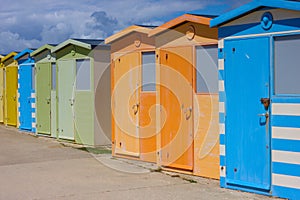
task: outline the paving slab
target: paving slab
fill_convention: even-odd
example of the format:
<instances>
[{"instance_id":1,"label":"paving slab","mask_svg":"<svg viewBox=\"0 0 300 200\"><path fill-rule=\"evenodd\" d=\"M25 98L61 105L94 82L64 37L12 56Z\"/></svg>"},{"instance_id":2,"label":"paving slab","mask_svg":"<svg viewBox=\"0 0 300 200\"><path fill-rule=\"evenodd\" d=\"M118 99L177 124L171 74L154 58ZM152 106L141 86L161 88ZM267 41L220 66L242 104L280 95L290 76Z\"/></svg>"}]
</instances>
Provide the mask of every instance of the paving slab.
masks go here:
<instances>
[{"instance_id":1,"label":"paving slab","mask_svg":"<svg viewBox=\"0 0 300 200\"><path fill-rule=\"evenodd\" d=\"M108 154L95 154L76 149L77 146L67 145L51 138L41 137L36 137L29 134L20 132L16 128L0 126L0 199L11 200L51 200L55 199L62 200L70 199L75 200L86 199L97 200L102 199L115 200L156 199L160 200L173 199L208 199L217 200L222 199L239 200L241 199L266 200L277 199L269 197L243 192L219 188L218 181L199 177L161 172L155 164L125 159L115 158Z\"/></svg>"}]
</instances>

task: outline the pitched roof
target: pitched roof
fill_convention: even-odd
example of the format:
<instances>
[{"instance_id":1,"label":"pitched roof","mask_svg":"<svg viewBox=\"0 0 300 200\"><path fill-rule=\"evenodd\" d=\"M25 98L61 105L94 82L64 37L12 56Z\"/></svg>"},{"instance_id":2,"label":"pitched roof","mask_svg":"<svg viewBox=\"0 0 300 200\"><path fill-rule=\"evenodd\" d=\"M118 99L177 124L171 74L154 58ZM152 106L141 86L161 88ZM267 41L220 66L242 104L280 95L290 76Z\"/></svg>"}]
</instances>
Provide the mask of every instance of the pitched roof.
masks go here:
<instances>
[{"instance_id":1,"label":"pitched roof","mask_svg":"<svg viewBox=\"0 0 300 200\"><path fill-rule=\"evenodd\" d=\"M94 39L69 39L61 43L55 47L51 49L51 53L57 52L59 50L71 44L72 45L79 46L83 48L85 48L91 50L97 46L100 45L105 45L104 42L104 40Z\"/></svg>"},{"instance_id":2,"label":"pitched roof","mask_svg":"<svg viewBox=\"0 0 300 200\"><path fill-rule=\"evenodd\" d=\"M26 49L14 56L14 59L17 60L24 56L24 55L29 54L29 56L31 52L32 54L33 50L28 48Z\"/></svg>"},{"instance_id":3,"label":"pitched roof","mask_svg":"<svg viewBox=\"0 0 300 200\"><path fill-rule=\"evenodd\" d=\"M162 25L150 31L149 36L150 37L154 36L163 32L167 30L177 26L186 22L192 22L207 25L209 25L210 21L212 18L212 16L205 15L193 14L185 14L169 21Z\"/></svg>"},{"instance_id":4,"label":"pitched roof","mask_svg":"<svg viewBox=\"0 0 300 200\"><path fill-rule=\"evenodd\" d=\"M18 53L16 52L12 52L8 54L1 59L1 62L3 62L11 58L12 57L16 56Z\"/></svg>"},{"instance_id":5,"label":"pitched roof","mask_svg":"<svg viewBox=\"0 0 300 200\"><path fill-rule=\"evenodd\" d=\"M55 45L46 44L42 46L31 53L30 56L35 56L43 51L49 49L47 50L51 50L55 46L57 45Z\"/></svg>"},{"instance_id":6,"label":"pitched roof","mask_svg":"<svg viewBox=\"0 0 300 200\"><path fill-rule=\"evenodd\" d=\"M112 43L117 40L131 33L135 32L148 34L154 27L154 26L137 25L132 25L121 31L105 39L105 44L109 44Z\"/></svg>"},{"instance_id":7,"label":"pitched roof","mask_svg":"<svg viewBox=\"0 0 300 200\"><path fill-rule=\"evenodd\" d=\"M253 0L253 1L238 8L228 12L210 21L210 26L213 27L219 26L235 19L242 16L255 11L263 7L278 8L290 10L300 11L300 2L289 0Z\"/></svg>"}]
</instances>

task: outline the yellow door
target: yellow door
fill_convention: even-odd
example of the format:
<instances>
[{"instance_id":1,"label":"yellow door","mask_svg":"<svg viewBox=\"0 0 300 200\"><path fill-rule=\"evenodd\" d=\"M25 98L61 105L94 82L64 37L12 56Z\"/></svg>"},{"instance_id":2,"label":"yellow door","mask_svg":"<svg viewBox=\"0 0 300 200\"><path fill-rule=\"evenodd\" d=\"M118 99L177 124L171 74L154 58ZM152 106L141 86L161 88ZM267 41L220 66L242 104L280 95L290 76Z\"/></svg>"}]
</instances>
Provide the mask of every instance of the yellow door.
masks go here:
<instances>
[{"instance_id":1,"label":"yellow door","mask_svg":"<svg viewBox=\"0 0 300 200\"><path fill-rule=\"evenodd\" d=\"M178 47L176 48L171 48L163 50L160 50L160 85L161 83L160 92L160 102L166 114L165 122L162 122L161 139L161 162L162 166L176 168L186 170L193 170L193 94L192 83L193 77L193 67L190 59L186 59L185 53L188 56L192 56L192 47Z\"/></svg>"},{"instance_id":2,"label":"yellow door","mask_svg":"<svg viewBox=\"0 0 300 200\"><path fill-rule=\"evenodd\" d=\"M4 121L4 90L3 86L4 88L3 79L4 74L3 70L5 69L1 68L0 69L0 123L3 123Z\"/></svg>"},{"instance_id":3,"label":"yellow door","mask_svg":"<svg viewBox=\"0 0 300 200\"><path fill-rule=\"evenodd\" d=\"M140 157L139 142L139 129L138 125L139 109L139 96L140 78L139 80L140 69L139 65L140 61L140 54L135 52L128 54L124 55L118 58L114 62L114 84L112 100L113 104L112 106L113 112L114 125L113 129L115 132L114 136L115 142L115 151L114 151L116 155L122 155L136 157Z\"/></svg>"},{"instance_id":4,"label":"yellow door","mask_svg":"<svg viewBox=\"0 0 300 200\"><path fill-rule=\"evenodd\" d=\"M5 99L5 124L15 126L17 126L17 67L15 66L11 66L13 67L6 67L5 72L6 70L5 91L6 92Z\"/></svg>"}]
</instances>

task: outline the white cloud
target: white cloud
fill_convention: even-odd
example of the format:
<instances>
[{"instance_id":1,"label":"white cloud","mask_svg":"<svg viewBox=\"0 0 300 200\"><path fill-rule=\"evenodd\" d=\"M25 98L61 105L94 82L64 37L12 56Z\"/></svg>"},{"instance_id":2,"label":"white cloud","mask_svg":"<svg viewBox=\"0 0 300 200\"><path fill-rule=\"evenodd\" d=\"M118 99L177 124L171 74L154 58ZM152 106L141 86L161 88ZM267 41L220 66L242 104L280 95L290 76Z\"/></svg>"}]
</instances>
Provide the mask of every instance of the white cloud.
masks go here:
<instances>
[{"instance_id":1,"label":"white cloud","mask_svg":"<svg viewBox=\"0 0 300 200\"><path fill-rule=\"evenodd\" d=\"M213 6L215 4L222 8L224 1L220 0L128 0L88 0L84 1L80 0L72 0L71 4L69 0L45 0L41 1L35 0L16 0L0 7L0 19L1 23L0 28L0 53L8 53L12 50L16 50L20 51L29 46L34 47L38 47L46 43L59 43L71 37L80 38L104 38L115 32L133 24L160 25L168 18L179 12L191 12L195 10L204 9L209 5ZM230 0L225 2L230 5L251 0ZM9 41L4 38L10 37Z\"/></svg>"},{"instance_id":2,"label":"white cloud","mask_svg":"<svg viewBox=\"0 0 300 200\"><path fill-rule=\"evenodd\" d=\"M0 35L0 50L1 54L6 54L12 51L20 51L24 49L34 47L38 47L42 45L41 41L35 40L27 40L20 38L19 34L15 33L12 33L8 31L4 32L1 32Z\"/></svg>"}]
</instances>

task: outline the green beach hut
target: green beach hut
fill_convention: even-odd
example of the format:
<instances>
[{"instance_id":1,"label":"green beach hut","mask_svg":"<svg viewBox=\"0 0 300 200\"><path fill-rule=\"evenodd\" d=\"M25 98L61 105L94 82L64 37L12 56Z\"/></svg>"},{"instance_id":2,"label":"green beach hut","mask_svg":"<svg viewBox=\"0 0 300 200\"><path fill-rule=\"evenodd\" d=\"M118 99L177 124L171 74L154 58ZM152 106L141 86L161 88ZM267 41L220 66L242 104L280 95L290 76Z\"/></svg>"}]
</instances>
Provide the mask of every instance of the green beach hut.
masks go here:
<instances>
[{"instance_id":1,"label":"green beach hut","mask_svg":"<svg viewBox=\"0 0 300 200\"><path fill-rule=\"evenodd\" d=\"M111 143L111 125L110 78L110 46L104 44L104 40L80 39L70 39L61 43L52 49L50 53L55 53L56 57L57 73L56 92L57 102L57 133L59 139L73 140L75 143L93 146L105 145Z\"/></svg>"},{"instance_id":2,"label":"green beach hut","mask_svg":"<svg viewBox=\"0 0 300 200\"><path fill-rule=\"evenodd\" d=\"M56 129L56 62L55 55L51 54L51 50L55 46L47 44L32 52L31 55L35 60L35 68L36 90L36 133L38 134L45 135L53 137L57 137Z\"/></svg>"}]
</instances>

